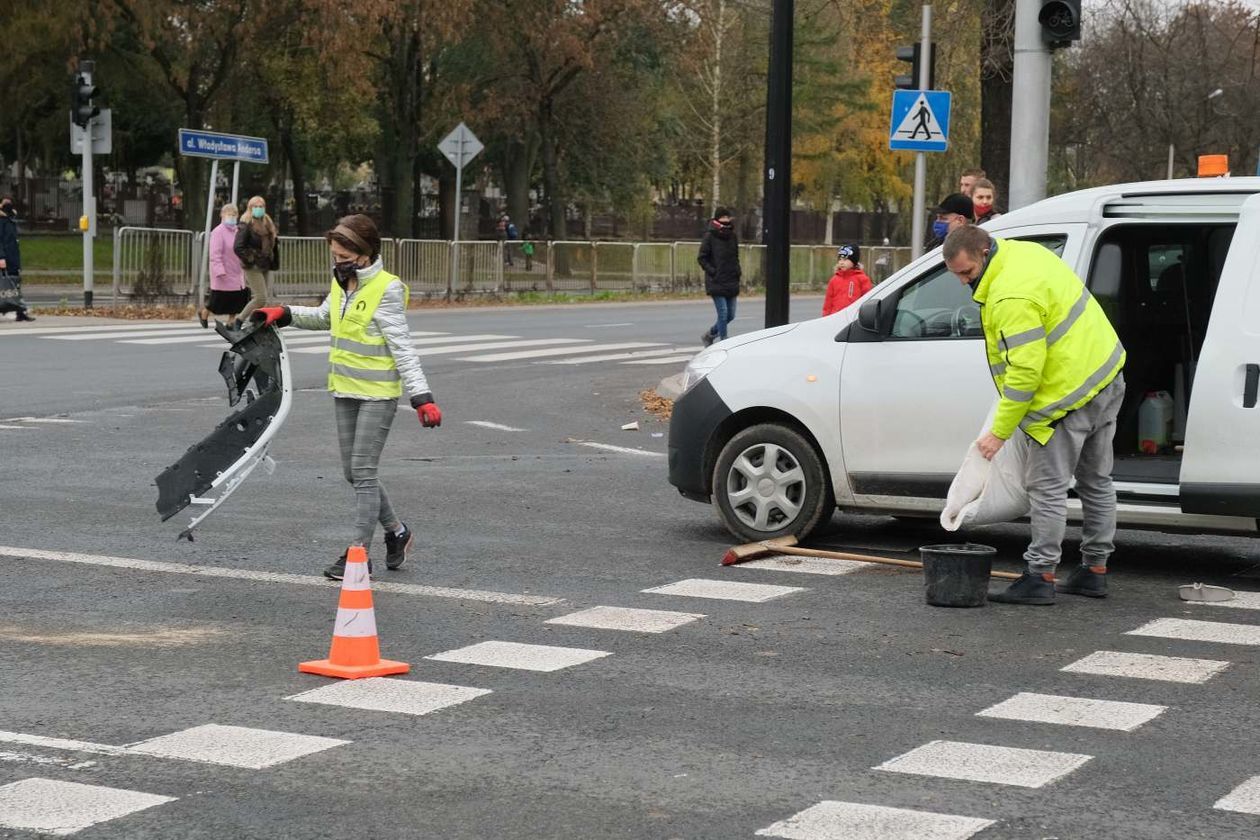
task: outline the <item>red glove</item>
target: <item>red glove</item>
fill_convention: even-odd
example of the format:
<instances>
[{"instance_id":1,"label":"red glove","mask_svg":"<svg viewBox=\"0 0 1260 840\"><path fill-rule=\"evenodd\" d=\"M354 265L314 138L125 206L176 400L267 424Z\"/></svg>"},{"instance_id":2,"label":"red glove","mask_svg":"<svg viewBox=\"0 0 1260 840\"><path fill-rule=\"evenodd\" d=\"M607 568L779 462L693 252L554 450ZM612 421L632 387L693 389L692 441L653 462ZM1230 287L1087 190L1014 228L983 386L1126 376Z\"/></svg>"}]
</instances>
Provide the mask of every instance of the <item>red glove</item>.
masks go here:
<instances>
[{"instance_id":1,"label":"red glove","mask_svg":"<svg viewBox=\"0 0 1260 840\"><path fill-rule=\"evenodd\" d=\"M441 425L442 417L440 409L435 402L431 402L420 405L416 408L417 414L422 425L426 428L433 428Z\"/></svg>"},{"instance_id":2,"label":"red glove","mask_svg":"<svg viewBox=\"0 0 1260 840\"><path fill-rule=\"evenodd\" d=\"M257 324L259 328L275 324L282 327L288 325L291 321L291 316L288 307L263 307L256 310L250 315L250 322Z\"/></svg>"}]
</instances>

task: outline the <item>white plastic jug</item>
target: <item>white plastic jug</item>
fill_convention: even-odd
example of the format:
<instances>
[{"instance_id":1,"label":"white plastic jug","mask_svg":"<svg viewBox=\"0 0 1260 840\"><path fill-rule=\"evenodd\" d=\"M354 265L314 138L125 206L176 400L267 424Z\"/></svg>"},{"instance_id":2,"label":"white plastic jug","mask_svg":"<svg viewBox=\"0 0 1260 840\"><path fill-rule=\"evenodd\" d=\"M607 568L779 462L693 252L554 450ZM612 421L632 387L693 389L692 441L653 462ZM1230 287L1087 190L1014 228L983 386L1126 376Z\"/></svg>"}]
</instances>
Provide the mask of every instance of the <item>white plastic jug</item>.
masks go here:
<instances>
[{"instance_id":1,"label":"white plastic jug","mask_svg":"<svg viewBox=\"0 0 1260 840\"><path fill-rule=\"evenodd\" d=\"M1167 391L1147 391L1139 409L1139 448L1142 453L1150 455L1157 454L1170 443L1172 426L1175 410L1175 401Z\"/></svg>"}]
</instances>

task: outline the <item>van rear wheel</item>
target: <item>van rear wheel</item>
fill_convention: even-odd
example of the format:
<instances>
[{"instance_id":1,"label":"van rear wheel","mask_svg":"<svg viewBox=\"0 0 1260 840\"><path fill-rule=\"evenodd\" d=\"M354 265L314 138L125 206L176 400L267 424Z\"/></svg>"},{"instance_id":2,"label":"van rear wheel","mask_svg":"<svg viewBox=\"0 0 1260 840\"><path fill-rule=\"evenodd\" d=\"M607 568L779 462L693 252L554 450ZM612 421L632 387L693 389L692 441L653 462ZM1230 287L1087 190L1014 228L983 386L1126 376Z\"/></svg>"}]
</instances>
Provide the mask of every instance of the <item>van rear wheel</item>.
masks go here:
<instances>
[{"instance_id":1,"label":"van rear wheel","mask_svg":"<svg viewBox=\"0 0 1260 840\"><path fill-rule=\"evenodd\" d=\"M750 542L790 535L802 540L829 521L835 508L834 495L820 455L804 436L789 426L773 423L755 425L738 433L722 448L716 462L713 475L713 500L724 525L741 541Z\"/></svg>"}]
</instances>

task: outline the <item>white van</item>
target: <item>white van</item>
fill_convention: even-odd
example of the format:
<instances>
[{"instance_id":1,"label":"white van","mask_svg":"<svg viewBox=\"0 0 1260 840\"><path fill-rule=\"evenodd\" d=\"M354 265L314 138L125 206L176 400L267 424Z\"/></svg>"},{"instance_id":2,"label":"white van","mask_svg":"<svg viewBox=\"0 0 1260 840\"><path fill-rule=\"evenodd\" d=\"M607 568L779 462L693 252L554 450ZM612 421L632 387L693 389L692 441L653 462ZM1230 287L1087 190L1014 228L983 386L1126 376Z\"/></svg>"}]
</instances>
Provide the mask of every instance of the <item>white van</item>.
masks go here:
<instances>
[{"instance_id":1,"label":"white van","mask_svg":"<svg viewBox=\"0 0 1260 840\"><path fill-rule=\"evenodd\" d=\"M854 305L832 316L733 337L698 354L687 367L683 394L675 404L669 442L669 480L687 498L714 503L728 529L747 542L787 534L803 537L829 520L834 509L929 517L941 511L947 488L997 396L986 363L978 311L968 289L947 271L937 249L891 277ZM1052 250L1076 270L1102 305L1128 351L1127 392L1115 441L1115 476L1121 526L1197 532L1256 533L1260 506L1260 177L1140 183L1098 188L1051 198L985 224L998 237L1035 241ZM1163 391L1174 397L1173 439L1161 451L1147 455L1139 445L1138 412L1146 393Z\"/></svg>"}]
</instances>

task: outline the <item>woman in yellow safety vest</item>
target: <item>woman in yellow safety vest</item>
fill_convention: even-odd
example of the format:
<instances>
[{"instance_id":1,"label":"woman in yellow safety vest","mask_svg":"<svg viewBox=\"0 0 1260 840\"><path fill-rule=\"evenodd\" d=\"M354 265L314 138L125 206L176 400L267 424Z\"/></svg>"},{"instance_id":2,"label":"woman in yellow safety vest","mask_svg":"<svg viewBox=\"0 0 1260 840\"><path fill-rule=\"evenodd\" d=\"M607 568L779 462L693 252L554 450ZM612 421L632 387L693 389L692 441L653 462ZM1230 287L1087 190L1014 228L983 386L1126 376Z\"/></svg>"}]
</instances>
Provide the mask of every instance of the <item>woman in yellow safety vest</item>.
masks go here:
<instances>
[{"instance_id":1,"label":"woman in yellow safety vest","mask_svg":"<svg viewBox=\"0 0 1260 840\"><path fill-rule=\"evenodd\" d=\"M375 223L365 214L344 217L325 235L331 251L333 278L329 294L319 307L263 307L250 317L257 325L294 326L300 329L331 331L328 389L333 394L344 477L355 489L356 505L355 540L352 544L368 549L378 520L385 531L387 569L400 568L414 539L411 529L399 520L378 477L378 464L404 388L424 428L441 426L441 412L433 397L412 342L406 317L409 289L400 278L384 270L380 254L381 238ZM346 560L346 552L323 573L334 580L343 579Z\"/></svg>"}]
</instances>

